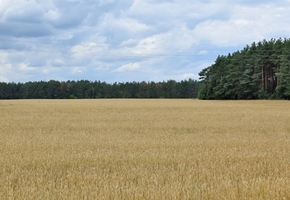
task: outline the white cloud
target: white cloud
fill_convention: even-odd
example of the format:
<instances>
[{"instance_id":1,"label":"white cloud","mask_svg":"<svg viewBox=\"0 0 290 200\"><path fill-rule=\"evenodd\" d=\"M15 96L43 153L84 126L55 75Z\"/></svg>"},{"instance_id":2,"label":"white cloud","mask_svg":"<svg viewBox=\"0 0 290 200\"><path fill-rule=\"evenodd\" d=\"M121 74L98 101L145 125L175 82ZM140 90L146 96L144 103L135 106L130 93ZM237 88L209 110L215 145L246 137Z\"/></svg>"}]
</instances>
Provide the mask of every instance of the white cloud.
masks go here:
<instances>
[{"instance_id":1,"label":"white cloud","mask_svg":"<svg viewBox=\"0 0 290 200\"><path fill-rule=\"evenodd\" d=\"M49 21L54 21L58 20L61 16L62 15L58 12L60 11L55 10L51 10L51 9L47 11L44 15L45 18Z\"/></svg>"},{"instance_id":2,"label":"white cloud","mask_svg":"<svg viewBox=\"0 0 290 200\"><path fill-rule=\"evenodd\" d=\"M134 71L140 68L140 65L137 63L128 63L130 64L125 64L115 70L112 71L117 72L121 72L130 71Z\"/></svg>"},{"instance_id":3,"label":"white cloud","mask_svg":"<svg viewBox=\"0 0 290 200\"><path fill-rule=\"evenodd\" d=\"M20 63L19 66L19 70L24 71L34 70L32 66L31 68L29 65L29 63Z\"/></svg>"},{"instance_id":4,"label":"white cloud","mask_svg":"<svg viewBox=\"0 0 290 200\"><path fill-rule=\"evenodd\" d=\"M6 9L3 15L3 19L6 21L18 22L27 23L39 23L42 21L42 17L43 11L42 9L36 2L32 1L24 1L26 2L21 2L13 5Z\"/></svg>"},{"instance_id":5,"label":"white cloud","mask_svg":"<svg viewBox=\"0 0 290 200\"><path fill-rule=\"evenodd\" d=\"M198 55L205 55L209 52L206 50L203 50L199 51Z\"/></svg>"},{"instance_id":6,"label":"white cloud","mask_svg":"<svg viewBox=\"0 0 290 200\"><path fill-rule=\"evenodd\" d=\"M1 58L1 52L0 55L0 82L7 82L12 80L9 80L9 78L5 76L9 75L9 72L12 71L12 67L11 64L4 64L6 63L2 61L4 60Z\"/></svg>"},{"instance_id":7,"label":"white cloud","mask_svg":"<svg viewBox=\"0 0 290 200\"><path fill-rule=\"evenodd\" d=\"M56 71L60 71L58 69L51 66L47 66L43 68L42 69L42 73L46 75L49 75L55 73Z\"/></svg>"},{"instance_id":8,"label":"white cloud","mask_svg":"<svg viewBox=\"0 0 290 200\"><path fill-rule=\"evenodd\" d=\"M290 29L288 25L288 20L283 20L287 17L289 17L289 13L290 11L289 7L284 8L276 7L265 5L266 6L255 7L241 6L237 6L233 7L233 13L231 17L227 20L219 20L213 19L205 21L197 25L194 31L196 35L199 39L207 41L214 45L223 46L237 46L244 45L257 41L265 39L269 39L272 37L280 37L276 32L280 32L282 38L285 32L290 33Z\"/></svg>"},{"instance_id":9,"label":"white cloud","mask_svg":"<svg viewBox=\"0 0 290 200\"><path fill-rule=\"evenodd\" d=\"M90 58L90 59L94 57L103 56L106 54L107 45L105 43L105 38L100 37L99 39L98 37L98 42L83 42L80 44L73 46L71 49L72 54L74 58L81 59L85 59Z\"/></svg>"},{"instance_id":10,"label":"white cloud","mask_svg":"<svg viewBox=\"0 0 290 200\"><path fill-rule=\"evenodd\" d=\"M71 72L73 74L83 73L85 69L86 71L86 68L82 67L71 67L70 73Z\"/></svg>"},{"instance_id":11,"label":"white cloud","mask_svg":"<svg viewBox=\"0 0 290 200\"><path fill-rule=\"evenodd\" d=\"M186 73L182 75L182 79L187 79L192 78L190 79L194 78L197 78L197 74L191 73Z\"/></svg>"},{"instance_id":12,"label":"white cloud","mask_svg":"<svg viewBox=\"0 0 290 200\"><path fill-rule=\"evenodd\" d=\"M72 52L75 54L80 54L95 53L97 52L97 44L93 42L86 42L75 46L72 48Z\"/></svg>"},{"instance_id":13,"label":"white cloud","mask_svg":"<svg viewBox=\"0 0 290 200\"><path fill-rule=\"evenodd\" d=\"M154 0L70 0L62 1L32 0L0 0L0 81L15 81L44 80L48 78L67 80L68 79L86 79L112 82L119 81L161 80L172 79L197 78L199 71L213 63L217 55L226 54L259 40L290 36L290 8L289 1L284 0L270 1L256 1L202 0L196 1L182 0L178 1Z\"/></svg>"},{"instance_id":14,"label":"white cloud","mask_svg":"<svg viewBox=\"0 0 290 200\"><path fill-rule=\"evenodd\" d=\"M99 5L101 6L112 3L115 1L113 0L99 0Z\"/></svg>"},{"instance_id":15,"label":"white cloud","mask_svg":"<svg viewBox=\"0 0 290 200\"><path fill-rule=\"evenodd\" d=\"M198 43L199 42L195 39L193 34L191 30L190 30L184 26L179 27L172 30L164 33L153 35L149 37L140 40L136 47L133 50L135 54L140 55L145 55L168 56L172 55L172 53L181 52L185 50L190 49L193 45Z\"/></svg>"},{"instance_id":16,"label":"white cloud","mask_svg":"<svg viewBox=\"0 0 290 200\"><path fill-rule=\"evenodd\" d=\"M105 36L110 44L114 44L118 43L119 44L128 39L138 39L148 32L152 31L152 27L140 22L136 19L130 18L122 15L116 16L115 17L113 13L105 13L101 18L101 22L98 24L97 29L98 32Z\"/></svg>"},{"instance_id":17,"label":"white cloud","mask_svg":"<svg viewBox=\"0 0 290 200\"><path fill-rule=\"evenodd\" d=\"M8 81L10 80L5 77L0 75L0 82L10 82Z\"/></svg>"}]
</instances>

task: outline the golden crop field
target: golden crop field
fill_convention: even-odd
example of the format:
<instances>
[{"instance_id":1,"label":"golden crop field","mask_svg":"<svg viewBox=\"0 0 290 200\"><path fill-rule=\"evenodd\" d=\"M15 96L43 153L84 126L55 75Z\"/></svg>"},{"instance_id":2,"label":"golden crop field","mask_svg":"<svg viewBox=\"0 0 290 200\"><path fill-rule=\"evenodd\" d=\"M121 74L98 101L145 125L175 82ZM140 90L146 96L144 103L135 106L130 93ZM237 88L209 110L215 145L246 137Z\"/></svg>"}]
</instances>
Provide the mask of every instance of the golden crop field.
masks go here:
<instances>
[{"instance_id":1,"label":"golden crop field","mask_svg":"<svg viewBox=\"0 0 290 200\"><path fill-rule=\"evenodd\" d=\"M290 199L290 101L212 101L159 99L151 100L105 99L103 100L20 100L0 101L0 199L165 199Z\"/></svg>"}]
</instances>

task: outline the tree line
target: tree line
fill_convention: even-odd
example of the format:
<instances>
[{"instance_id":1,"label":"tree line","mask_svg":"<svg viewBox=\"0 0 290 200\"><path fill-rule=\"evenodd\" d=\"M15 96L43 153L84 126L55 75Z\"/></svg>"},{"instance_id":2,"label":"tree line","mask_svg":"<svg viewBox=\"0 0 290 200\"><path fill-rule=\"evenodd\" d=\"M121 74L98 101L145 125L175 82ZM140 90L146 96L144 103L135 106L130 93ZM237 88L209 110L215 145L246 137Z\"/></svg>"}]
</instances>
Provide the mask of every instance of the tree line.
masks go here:
<instances>
[{"instance_id":1,"label":"tree line","mask_svg":"<svg viewBox=\"0 0 290 200\"><path fill-rule=\"evenodd\" d=\"M16 83L12 82L8 83L4 82L0 82L0 99L72 99L76 98L80 99L103 98L196 98L199 90L199 81L190 79L188 80L183 80L179 82L171 80L160 82L144 82L146 81L138 82L115 83L111 84L105 82L84 80L72 81L59 81L55 80L45 81L38 81L22 83Z\"/></svg>"},{"instance_id":2,"label":"tree line","mask_svg":"<svg viewBox=\"0 0 290 200\"><path fill-rule=\"evenodd\" d=\"M265 40L248 45L241 50L226 55L218 56L212 65L204 69L199 73L200 81L192 80L193 79L178 81L171 80L160 82L135 82L117 83L109 84L105 82L97 81L80 80L76 81L59 81L53 80L47 81L39 81L23 83L10 83L0 82L0 99L49 99L88 98L189 98L212 99L290 99L290 39L280 39Z\"/></svg>"},{"instance_id":3,"label":"tree line","mask_svg":"<svg viewBox=\"0 0 290 200\"><path fill-rule=\"evenodd\" d=\"M216 59L214 64L204 69L199 73L201 82L201 88L198 95L198 99L263 99L267 98L278 99L290 99L290 39L283 39L272 39L269 41L264 40L257 43L253 42L251 46L247 45L243 50L237 51L226 56L218 56Z\"/></svg>"}]
</instances>

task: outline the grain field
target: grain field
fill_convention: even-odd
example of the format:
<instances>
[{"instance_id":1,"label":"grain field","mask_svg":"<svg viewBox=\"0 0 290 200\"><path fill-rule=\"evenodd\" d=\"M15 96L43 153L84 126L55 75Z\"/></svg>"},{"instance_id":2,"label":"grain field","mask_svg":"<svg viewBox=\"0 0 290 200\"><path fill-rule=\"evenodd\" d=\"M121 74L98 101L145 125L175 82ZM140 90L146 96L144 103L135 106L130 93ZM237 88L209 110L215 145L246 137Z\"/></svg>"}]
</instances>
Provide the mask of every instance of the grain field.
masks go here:
<instances>
[{"instance_id":1,"label":"grain field","mask_svg":"<svg viewBox=\"0 0 290 200\"><path fill-rule=\"evenodd\" d=\"M151 99L153 100L106 99L104 100L20 100L0 101L0 199L122 199L270 199L290 199L290 101L212 101Z\"/></svg>"}]
</instances>

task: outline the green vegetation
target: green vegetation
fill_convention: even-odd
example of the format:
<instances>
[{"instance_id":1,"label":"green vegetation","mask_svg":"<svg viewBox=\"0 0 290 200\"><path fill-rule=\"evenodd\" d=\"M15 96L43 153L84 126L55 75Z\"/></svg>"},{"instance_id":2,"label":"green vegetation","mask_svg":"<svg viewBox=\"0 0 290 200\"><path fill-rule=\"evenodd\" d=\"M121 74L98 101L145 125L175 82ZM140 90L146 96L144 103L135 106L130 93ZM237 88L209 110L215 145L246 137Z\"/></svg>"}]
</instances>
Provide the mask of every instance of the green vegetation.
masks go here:
<instances>
[{"instance_id":1,"label":"green vegetation","mask_svg":"<svg viewBox=\"0 0 290 200\"><path fill-rule=\"evenodd\" d=\"M225 56L218 56L214 64L204 69L199 73L200 77L200 81L190 79L179 82L171 80L160 82L135 82L117 83L109 84L105 82L96 81L92 82L87 80L71 81L61 82L53 80L46 82L42 81L38 82L17 83L0 83L0 99L44 99L107 98L189 98L210 99L290 99L290 39L272 39L269 41L263 40L262 42L254 43L251 46L247 45L243 50L232 53Z\"/></svg>"},{"instance_id":2,"label":"green vegetation","mask_svg":"<svg viewBox=\"0 0 290 200\"><path fill-rule=\"evenodd\" d=\"M256 43L255 42L250 46L247 45L243 50L235 52L226 56L218 56L214 64L204 69L199 73L202 85L202 87L199 93L199 99L263 99L267 98L282 99L290 99L290 39L273 39L269 41L264 40L264 41Z\"/></svg>"},{"instance_id":3,"label":"green vegetation","mask_svg":"<svg viewBox=\"0 0 290 200\"><path fill-rule=\"evenodd\" d=\"M22 83L0 83L0 99L73 99L77 98L81 99L98 98L196 98L199 90L199 82L195 80L189 79L178 82L171 80L160 82L130 82L109 84L105 82L96 81L92 82L87 80L71 81L61 82L53 80L46 82L43 81Z\"/></svg>"}]
</instances>

